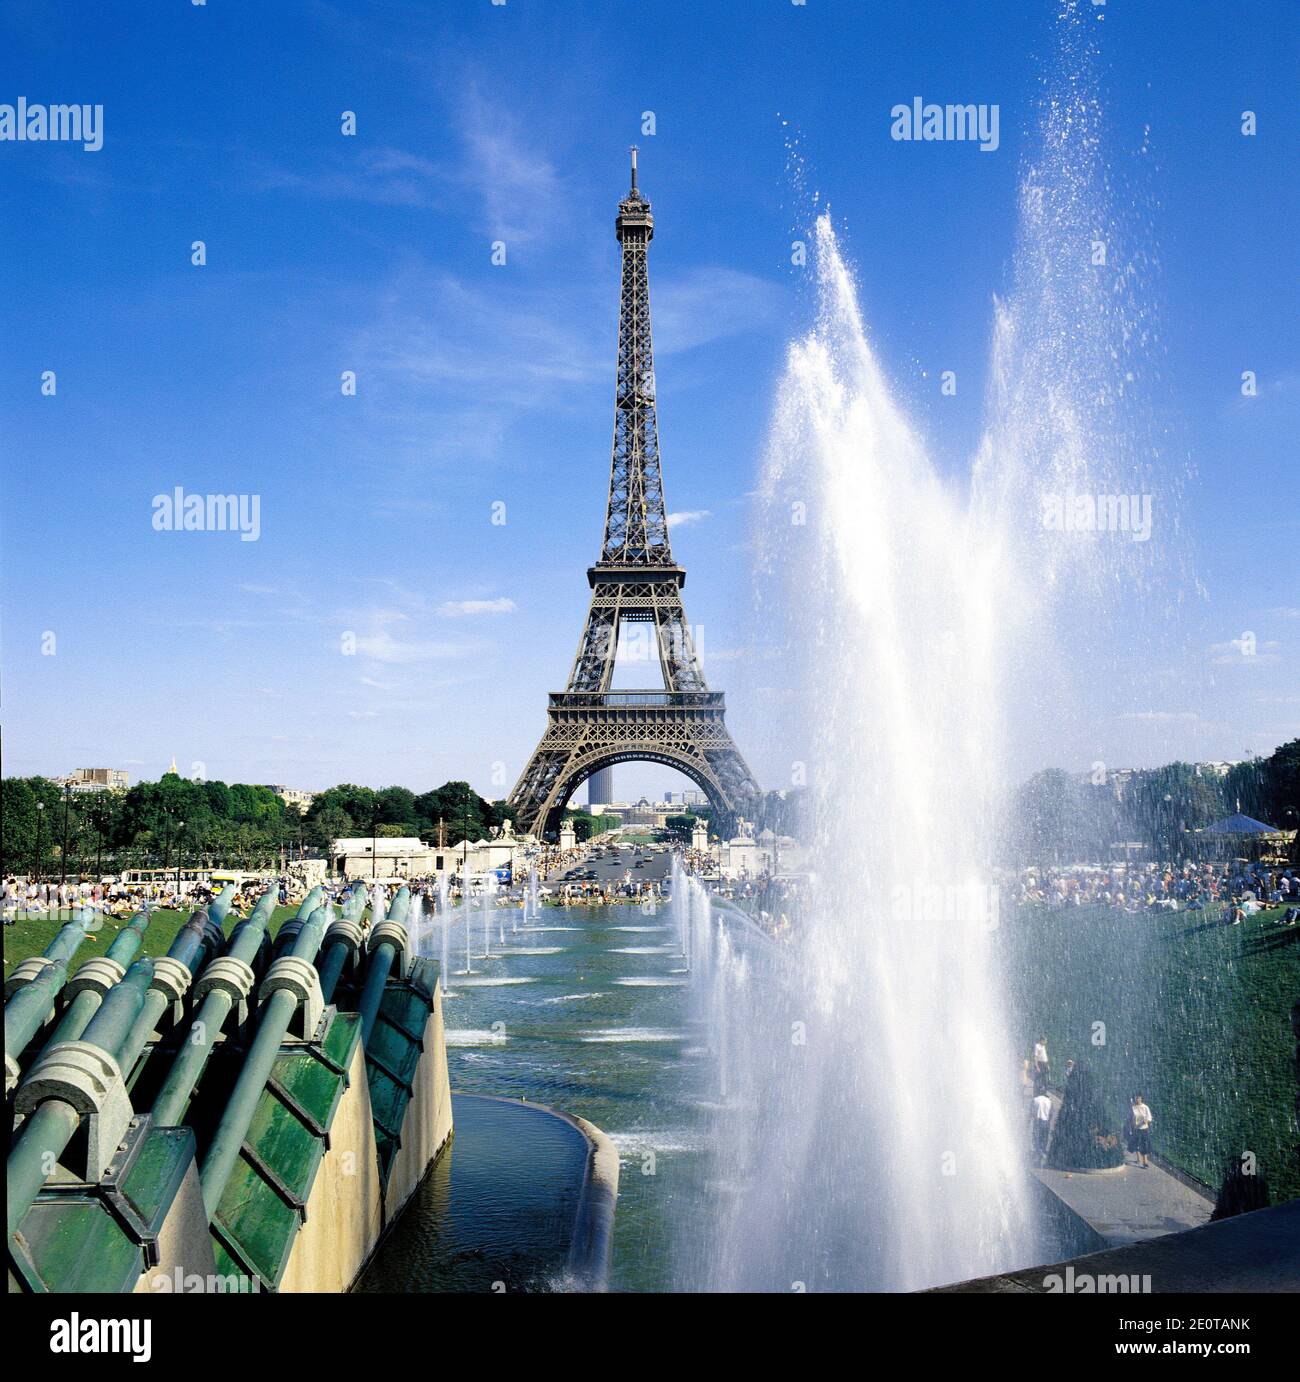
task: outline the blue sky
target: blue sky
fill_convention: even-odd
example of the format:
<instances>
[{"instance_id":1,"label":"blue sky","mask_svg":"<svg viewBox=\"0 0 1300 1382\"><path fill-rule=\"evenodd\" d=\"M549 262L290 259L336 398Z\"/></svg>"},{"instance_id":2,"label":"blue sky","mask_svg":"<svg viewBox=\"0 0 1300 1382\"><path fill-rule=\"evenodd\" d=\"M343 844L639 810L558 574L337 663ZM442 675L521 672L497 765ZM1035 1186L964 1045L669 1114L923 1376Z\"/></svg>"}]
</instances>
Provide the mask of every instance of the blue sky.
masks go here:
<instances>
[{"instance_id":1,"label":"blue sky","mask_svg":"<svg viewBox=\"0 0 1300 1382\"><path fill-rule=\"evenodd\" d=\"M688 569L687 606L739 743L762 738L745 658L750 502L786 346L810 321L809 291L789 246L807 233L816 197L831 203L885 367L941 466L961 472L982 430L982 386L939 397L938 371L984 379L993 297L1009 287L1018 177L1032 148L1033 111L1054 5L680 2L212 3L0 5L0 101L103 103L105 147L0 143L6 348L0 360L3 441L4 771L59 773L94 763L153 778L171 760L225 780L428 785L466 776L487 796L505 795L542 729L546 692L563 686L587 604L586 570L600 544L610 442L618 261L612 221L634 141L657 222L651 264L662 447L675 553ZM1147 401L1181 490L1187 594L1154 656L1126 635L1122 609L1104 655L1122 689L1053 741L1052 761L1070 767L1263 753L1300 732L1299 362L1295 331L1296 23L1289 3L1223 7L1113 2L1097 8L1107 166L1154 266L1144 284L1161 339ZM1001 147L892 142L889 108L913 98L999 104ZM174 490L260 495L261 537L154 532L151 499ZM681 785L657 768L627 768L622 791ZM1258 398L1239 396L1245 369L1259 375ZM1248 631L1257 639L1253 661L1230 645ZM1258 112L1259 134L1241 136L1244 109ZM341 371L357 371L357 396L341 395ZM341 112L356 112L356 137L340 133Z\"/></svg>"}]
</instances>

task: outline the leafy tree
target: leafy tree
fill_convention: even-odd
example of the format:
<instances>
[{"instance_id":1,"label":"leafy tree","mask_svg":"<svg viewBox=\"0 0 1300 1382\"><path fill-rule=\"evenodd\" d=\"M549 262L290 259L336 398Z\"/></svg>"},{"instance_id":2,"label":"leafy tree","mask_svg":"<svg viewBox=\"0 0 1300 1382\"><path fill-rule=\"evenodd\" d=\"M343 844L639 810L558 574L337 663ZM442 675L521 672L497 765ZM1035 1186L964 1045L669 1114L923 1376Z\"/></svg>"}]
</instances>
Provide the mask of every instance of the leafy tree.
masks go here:
<instances>
[{"instance_id":1,"label":"leafy tree","mask_svg":"<svg viewBox=\"0 0 1300 1382\"><path fill-rule=\"evenodd\" d=\"M355 837L356 833L353 821L346 811L337 805L332 805L317 813L310 813L306 825L308 839L313 846L327 852L332 846L333 841L342 838Z\"/></svg>"},{"instance_id":2,"label":"leafy tree","mask_svg":"<svg viewBox=\"0 0 1300 1382\"><path fill-rule=\"evenodd\" d=\"M1192 838L1190 832L1207 826L1223 814L1224 802L1219 783L1199 775L1194 765L1178 762L1134 777L1130 785L1127 803L1137 836L1148 844L1155 858L1180 859L1188 852Z\"/></svg>"},{"instance_id":3,"label":"leafy tree","mask_svg":"<svg viewBox=\"0 0 1300 1382\"><path fill-rule=\"evenodd\" d=\"M396 834L417 834L420 828L415 795L411 790L397 785L382 789L377 795L380 824L400 827Z\"/></svg>"},{"instance_id":4,"label":"leafy tree","mask_svg":"<svg viewBox=\"0 0 1300 1382\"><path fill-rule=\"evenodd\" d=\"M566 812L566 819L573 825L576 841L581 842L588 841L596 830L595 819L589 812L581 810Z\"/></svg>"},{"instance_id":5,"label":"leafy tree","mask_svg":"<svg viewBox=\"0 0 1300 1382\"><path fill-rule=\"evenodd\" d=\"M687 813L668 816L665 821L665 831L675 839L689 842L696 822L705 817Z\"/></svg>"},{"instance_id":6,"label":"leafy tree","mask_svg":"<svg viewBox=\"0 0 1300 1382\"><path fill-rule=\"evenodd\" d=\"M62 818L62 794L55 784L42 777L4 779L3 785L2 811L3 825L2 840L4 872L28 874L36 865L38 802L44 806L40 827L40 852L47 872L55 856L53 844L60 837Z\"/></svg>"},{"instance_id":7,"label":"leafy tree","mask_svg":"<svg viewBox=\"0 0 1300 1382\"><path fill-rule=\"evenodd\" d=\"M422 834L432 834L437 830L439 822L443 823L448 844L460 843L468 836L472 840L487 837L491 828L501 826L509 813L504 802L491 803L478 796L467 782L454 781L414 798L414 806Z\"/></svg>"}]
</instances>

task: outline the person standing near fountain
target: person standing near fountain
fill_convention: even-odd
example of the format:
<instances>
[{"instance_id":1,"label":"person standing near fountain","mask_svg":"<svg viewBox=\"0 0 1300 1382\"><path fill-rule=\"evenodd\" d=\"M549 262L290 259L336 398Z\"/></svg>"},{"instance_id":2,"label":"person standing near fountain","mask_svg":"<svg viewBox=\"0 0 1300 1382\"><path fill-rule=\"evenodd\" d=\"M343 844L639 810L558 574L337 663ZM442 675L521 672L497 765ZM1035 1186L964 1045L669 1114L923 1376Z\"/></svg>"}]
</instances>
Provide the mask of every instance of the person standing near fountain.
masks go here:
<instances>
[{"instance_id":1,"label":"person standing near fountain","mask_svg":"<svg viewBox=\"0 0 1300 1382\"><path fill-rule=\"evenodd\" d=\"M1137 1155L1139 1167L1149 1169L1148 1157L1151 1150L1150 1130L1153 1122L1152 1110L1145 1104L1142 1093L1136 1093L1132 1099L1129 1147Z\"/></svg>"},{"instance_id":2,"label":"person standing near fountain","mask_svg":"<svg viewBox=\"0 0 1300 1382\"><path fill-rule=\"evenodd\" d=\"M1052 1105L1051 1097L1042 1088L1031 1101L1033 1149L1038 1159L1038 1163L1041 1167L1046 1164Z\"/></svg>"}]
</instances>

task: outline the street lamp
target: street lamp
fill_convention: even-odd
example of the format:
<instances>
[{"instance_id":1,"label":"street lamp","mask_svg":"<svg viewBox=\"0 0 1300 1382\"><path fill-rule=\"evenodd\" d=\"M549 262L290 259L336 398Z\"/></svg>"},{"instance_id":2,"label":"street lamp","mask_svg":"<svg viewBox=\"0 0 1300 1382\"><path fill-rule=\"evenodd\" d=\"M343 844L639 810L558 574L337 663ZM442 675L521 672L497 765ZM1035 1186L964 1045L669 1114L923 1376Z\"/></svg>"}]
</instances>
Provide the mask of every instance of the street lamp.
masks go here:
<instances>
[{"instance_id":1,"label":"street lamp","mask_svg":"<svg viewBox=\"0 0 1300 1382\"><path fill-rule=\"evenodd\" d=\"M64 783L64 804L63 831L60 864L60 890L64 887L66 880L66 867L68 844L69 810L72 789L70 783Z\"/></svg>"},{"instance_id":2,"label":"street lamp","mask_svg":"<svg viewBox=\"0 0 1300 1382\"><path fill-rule=\"evenodd\" d=\"M102 804L96 804L92 818L94 822L96 833L96 872L95 879L97 884L102 876L102 854L104 813Z\"/></svg>"},{"instance_id":3,"label":"street lamp","mask_svg":"<svg viewBox=\"0 0 1300 1382\"><path fill-rule=\"evenodd\" d=\"M375 878L377 873L377 842L378 804L374 803L372 810L372 882Z\"/></svg>"},{"instance_id":4,"label":"street lamp","mask_svg":"<svg viewBox=\"0 0 1300 1382\"><path fill-rule=\"evenodd\" d=\"M41 828L45 807L44 801L38 800L36 804L37 815L36 824L35 867L35 879L38 886L41 880L42 867L41 836Z\"/></svg>"},{"instance_id":5,"label":"street lamp","mask_svg":"<svg viewBox=\"0 0 1300 1382\"><path fill-rule=\"evenodd\" d=\"M464 895L468 900L468 843L470 806L472 790L468 782L466 785L464 827L462 874L462 887L464 891Z\"/></svg>"},{"instance_id":6,"label":"street lamp","mask_svg":"<svg viewBox=\"0 0 1300 1382\"><path fill-rule=\"evenodd\" d=\"M177 880L176 887L178 902L181 894L181 881L183 846L182 834L185 823L183 819L177 822Z\"/></svg>"}]
</instances>

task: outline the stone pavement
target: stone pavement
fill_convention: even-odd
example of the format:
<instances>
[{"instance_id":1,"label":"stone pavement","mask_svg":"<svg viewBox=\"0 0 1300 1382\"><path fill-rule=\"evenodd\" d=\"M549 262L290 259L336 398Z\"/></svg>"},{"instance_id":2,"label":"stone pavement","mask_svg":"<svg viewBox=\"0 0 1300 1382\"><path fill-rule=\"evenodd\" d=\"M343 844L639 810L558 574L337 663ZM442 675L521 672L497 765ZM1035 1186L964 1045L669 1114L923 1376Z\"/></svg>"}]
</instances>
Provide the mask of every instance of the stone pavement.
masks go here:
<instances>
[{"instance_id":1,"label":"stone pavement","mask_svg":"<svg viewBox=\"0 0 1300 1382\"><path fill-rule=\"evenodd\" d=\"M1062 1171L1045 1168L1033 1170L1038 1179L1074 1212L1088 1223L1110 1245L1116 1247L1198 1227L1207 1223L1214 1208L1213 1202L1155 1164L1144 1170L1133 1163L1121 1167L1096 1171Z\"/></svg>"},{"instance_id":2,"label":"stone pavement","mask_svg":"<svg viewBox=\"0 0 1300 1382\"><path fill-rule=\"evenodd\" d=\"M1073 1212L1086 1221L1110 1246L1116 1247L1198 1227L1209 1222L1215 1201L1153 1163L1145 1169L1126 1159L1125 1166L1095 1171L1062 1171L1046 1168L1034 1169L1033 1174ZM1061 1103L1059 1093L1048 1091L1054 1107L1051 1128L1053 1138Z\"/></svg>"}]
</instances>

